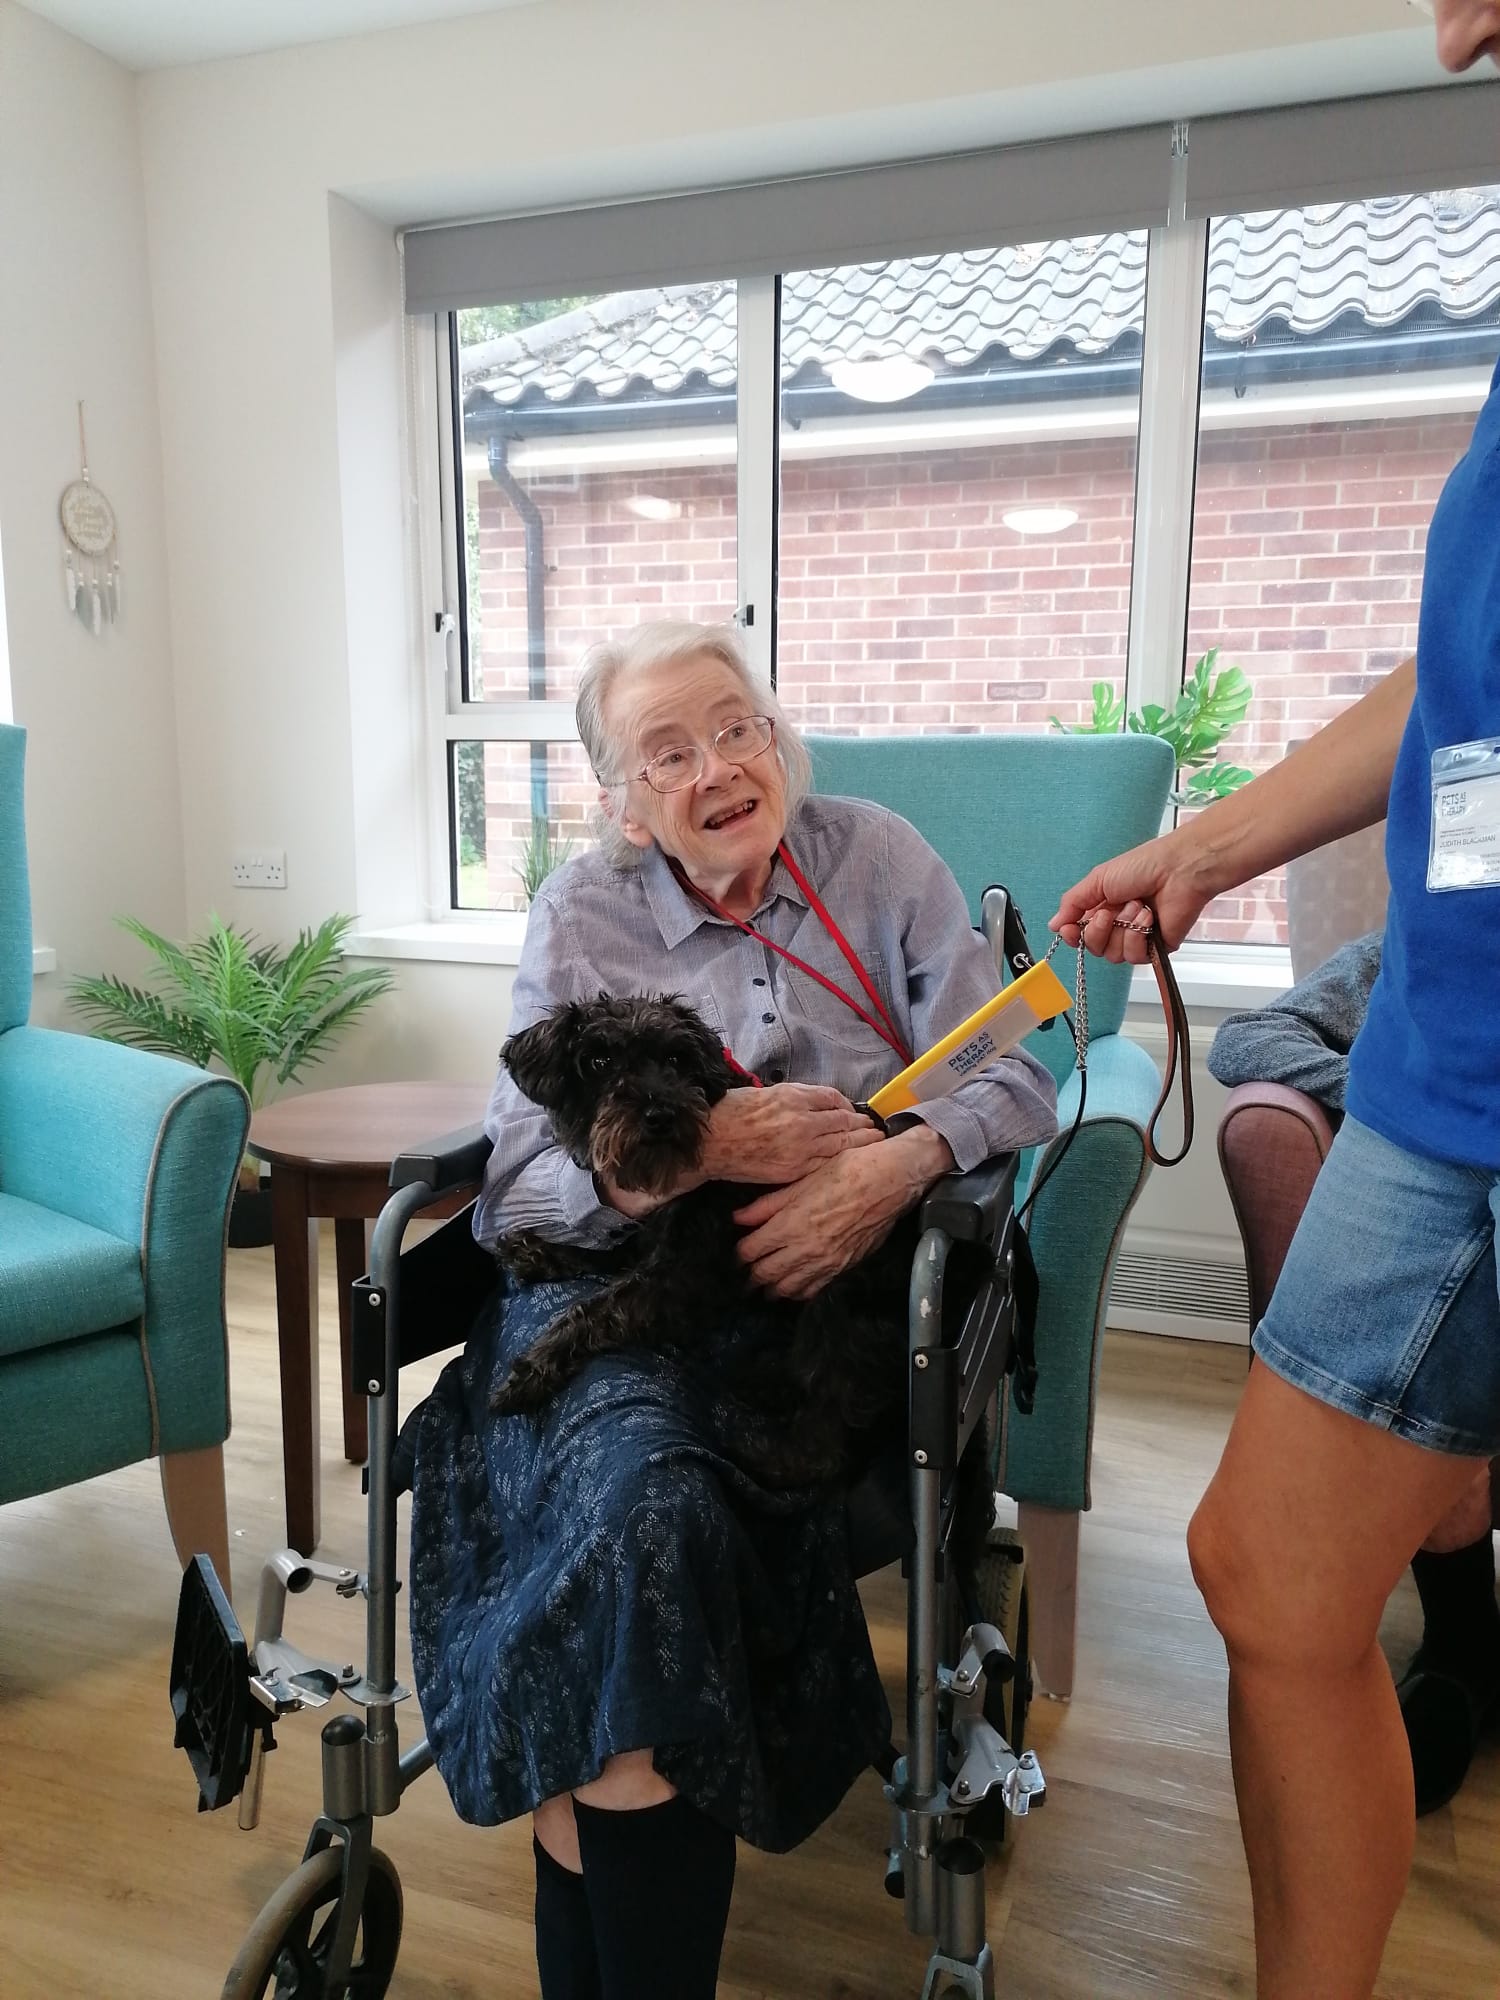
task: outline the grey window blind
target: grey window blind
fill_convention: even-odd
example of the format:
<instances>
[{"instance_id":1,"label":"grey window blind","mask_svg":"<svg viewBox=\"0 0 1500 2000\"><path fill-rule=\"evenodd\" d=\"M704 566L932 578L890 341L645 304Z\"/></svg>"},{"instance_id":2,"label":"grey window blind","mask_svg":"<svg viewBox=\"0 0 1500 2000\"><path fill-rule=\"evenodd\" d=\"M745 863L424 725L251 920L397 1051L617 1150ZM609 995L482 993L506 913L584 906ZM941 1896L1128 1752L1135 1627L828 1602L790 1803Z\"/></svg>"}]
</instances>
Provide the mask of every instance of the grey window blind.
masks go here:
<instances>
[{"instance_id":1,"label":"grey window blind","mask_svg":"<svg viewBox=\"0 0 1500 2000\"><path fill-rule=\"evenodd\" d=\"M1486 81L1467 85L1196 120L1190 125L1187 167L1187 217L1193 220L1221 214L1285 208L1375 196L1500 182L1500 82Z\"/></svg>"},{"instance_id":2,"label":"grey window blind","mask_svg":"<svg viewBox=\"0 0 1500 2000\"><path fill-rule=\"evenodd\" d=\"M405 303L411 313L445 312L462 306L777 272L1162 225L1168 218L1171 188L1170 126L1157 125L1084 137L648 199L409 229L404 235ZM1489 82L1192 120L1185 181L1187 218L1500 182L1500 82Z\"/></svg>"},{"instance_id":3,"label":"grey window blind","mask_svg":"<svg viewBox=\"0 0 1500 2000\"><path fill-rule=\"evenodd\" d=\"M404 237L406 307L410 313L444 312L471 305L809 268L1159 225L1167 219L1171 164L1169 127L1160 126L653 199L409 230Z\"/></svg>"}]
</instances>

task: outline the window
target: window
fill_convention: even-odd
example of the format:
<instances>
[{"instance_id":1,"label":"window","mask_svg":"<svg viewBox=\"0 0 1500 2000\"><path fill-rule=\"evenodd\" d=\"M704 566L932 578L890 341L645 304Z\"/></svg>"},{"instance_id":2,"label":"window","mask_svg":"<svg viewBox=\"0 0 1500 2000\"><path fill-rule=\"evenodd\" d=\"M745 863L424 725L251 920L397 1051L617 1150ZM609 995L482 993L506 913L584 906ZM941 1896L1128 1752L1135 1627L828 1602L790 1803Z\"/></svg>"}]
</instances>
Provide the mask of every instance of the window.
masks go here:
<instances>
[{"instance_id":1,"label":"window","mask_svg":"<svg viewBox=\"0 0 1500 2000\"><path fill-rule=\"evenodd\" d=\"M734 613L737 571L736 424L737 286L725 282L466 309L451 316L449 359L455 445L449 516L464 532L448 536L460 602L445 727L452 902L457 909L522 910L551 866L588 840L587 814L596 789L570 721L580 664L589 644L650 616L721 620Z\"/></svg>"},{"instance_id":2,"label":"window","mask_svg":"<svg viewBox=\"0 0 1500 2000\"><path fill-rule=\"evenodd\" d=\"M1220 665L1239 665L1254 687L1249 714L1223 745L1227 760L1262 772L1414 652L1427 526L1444 481L1465 448L1500 352L1500 188L1479 188L1224 217L1213 222L1210 236L1189 606L1187 662L1218 646ZM1278 874L1221 898L1207 911L1196 935L1210 942L1286 943L1284 880Z\"/></svg>"},{"instance_id":3,"label":"window","mask_svg":"<svg viewBox=\"0 0 1500 2000\"><path fill-rule=\"evenodd\" d=\"M435 350L441 489L446 671L430 705L440 910L522 912L550 866L585 842L594 790L572 723L578 665L590 641L655 615L741 621L752 664L773 674L793 719L813 732L997 731L1097 725L1100 683L1110 721L1173 703L1205 655L1249 680L1249 702L1213 754L1258 774L1413 650L1428 520L1500 355L1500 187L1372 194L1401 159L1418 187L1490 156L1492 133L1478 93L1446 91L1181 126L424 232L408 242L407 299ZM1286 944L1283 883L1275 878L1219 899L1195 933L1207 950ZM556 287L566 295L470 306L511 286ZM1033 241L965 248L999 221ZM1285 963L1240 961L1254 984ZM1347 198L1290 207L1312 186ZM683 281L632 285L633 267Z\"/></svg>"},{"instance_id":4,"label":"window","mask_svg":"<svg viewBox=\"0 0 1500 2000\"><path fill-rule=\"evenodd\" d=\"M1137 232L796 273L784 280L780 340L781 455L777 663L779 689L796 721L813 731L875 733L1048 728L1049 716L1076 723L1090 713L1093 681L1124 683L1148 237Z\"/></svg>"}]
</instances>

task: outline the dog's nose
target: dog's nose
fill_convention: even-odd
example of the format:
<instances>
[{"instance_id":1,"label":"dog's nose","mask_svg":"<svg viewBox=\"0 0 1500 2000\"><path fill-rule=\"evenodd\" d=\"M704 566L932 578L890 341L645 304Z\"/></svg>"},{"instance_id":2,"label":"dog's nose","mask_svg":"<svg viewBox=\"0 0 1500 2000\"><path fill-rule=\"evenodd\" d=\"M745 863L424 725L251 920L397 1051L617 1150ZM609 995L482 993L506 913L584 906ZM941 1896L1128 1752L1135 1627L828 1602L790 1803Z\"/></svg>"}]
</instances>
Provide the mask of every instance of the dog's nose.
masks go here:
<instances>
[{"instance_id":1,"label":"dog's nose","mask_svg":"<svg viewBox=\"0 0 1500 2000\"><path fill-rule=\"evenodd\" d=\"M660 1133L669 1129L673 1122L673 1114L668 1107L653 1104L647 1106L643 1115L643 1123L649 1132Z\"/></svg>"}]
</instances>

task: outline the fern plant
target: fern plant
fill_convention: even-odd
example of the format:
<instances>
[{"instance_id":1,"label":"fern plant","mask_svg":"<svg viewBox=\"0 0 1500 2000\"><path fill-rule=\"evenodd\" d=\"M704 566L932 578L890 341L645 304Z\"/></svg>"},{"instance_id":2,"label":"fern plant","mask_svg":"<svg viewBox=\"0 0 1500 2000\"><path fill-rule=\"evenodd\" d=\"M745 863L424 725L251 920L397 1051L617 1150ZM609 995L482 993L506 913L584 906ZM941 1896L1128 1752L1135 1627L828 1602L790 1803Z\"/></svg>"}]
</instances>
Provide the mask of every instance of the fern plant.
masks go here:
<instances>
[{"instance_id":1,"label":"fern plant","mask_svg":"<svg viewBox=\"0 0 1500 2000\"><path fill-rule=\"evenodd\" d=\"M533 901L544 880L571 855L573 844L571 840L559 841L554 835L549 821L543 816L533 816L530 834L521 852L517 870L528 904Z\"/></svg>"},{"instance_id":2,"label":"fern plant","mask_svg":"<svg viewBox=\"0 0 1500 2000\"><path fill-rule=\"evenodd\" d=\"M322 1060L334 1043L394 981L383 967L346 968L340 951L354 919L336 914L286 948L265 944L211 915L204 933L184 944L174 943L132 917L118 920L158 962L155 987L134 986L114 975L74 980L68 996L95 1035L127 1045L183 1058L205 1069L216 1063L240 1083L256 1108L273 1086L296 1080L305 1068Z\"/></svg>"},{"instance_id":3,"label":"fern plant","mask_svg":"<svg viewBox=\"0 0 1500 2000\"><path fill-rule=\"evenodd\" d=\"M1254 776L1250 770L1217 758L1219 743L1243 720L1252 700L1253 686L1238 666L1216 670L1220 649L1213 648L1198 661L1171 710L1152 703L1127 714L1124 701L1107 681L1093 684L1094 713L1089 721L1065 726L1055 715L1048 719L1056 732L1077 734L1136 733L1158 736L1171 745L1179 773L1188 772L1187 782L1171 793L1174 806L1201 807L1240 788Z\"/></svg>"}]
</instances>

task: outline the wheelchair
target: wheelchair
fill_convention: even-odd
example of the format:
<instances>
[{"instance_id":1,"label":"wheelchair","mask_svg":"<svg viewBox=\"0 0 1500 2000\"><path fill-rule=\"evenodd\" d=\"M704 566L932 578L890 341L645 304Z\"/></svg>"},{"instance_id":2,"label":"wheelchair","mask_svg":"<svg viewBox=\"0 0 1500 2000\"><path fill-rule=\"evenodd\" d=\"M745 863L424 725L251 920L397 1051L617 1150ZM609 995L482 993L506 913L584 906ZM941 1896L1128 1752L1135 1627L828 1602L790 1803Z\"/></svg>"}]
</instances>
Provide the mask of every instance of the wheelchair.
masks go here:
<instances>
[{"instance_id":1,"label":"wheelchair","mask_svg":"<svg viewBox=\"0 0 1500 2000\"><path fill-rule=\"evenodd\" d=\"M412 1218L479 1183L491 1142L475 1127L404 1155L391 1168L392 1195L374 1230L370 1274L355 1284L351 1352L355 1388L369 1398L368 1553L364 1572L281 1549L263 1565L253 1642L247 1646L207 1557L185 1570L170 1677L177 1743L191 1758L203 1811L239 1802L239 1825L254 1827L275 1723L301 1709L351 1704L322 1728L323 1803L299 1866L266 1903L243 1942L222 1988L223 2000L381 2000L399 1954L402 1908L398 1874L371 1834L434 1760L425 1739L401 1750L397 1714L411 1693L395 1680L399 1367L453 1346L495 1284L494 1261L474 1242L468 1207L404 1250ZM996 1966L985 1933L985 1865L1007 1822L1046 1800L1045 1779L1023 1739L1030 1685L1024 1555L1015 1536L992 1535L983 1601L964 1606L952 1550L960 1458L993 1407L1003 1421L1026 1321L1029 1256L1013 1205L1018 1161L1012 1154L936 1183L924 1199L909 1292L909 1422L904 1456L878 1463L849 1495L852 1547L860 1576L900 1559L908 1582L905 1744L881 1765L892 1818L885 1887L903 1903L908 1929L934 1941L920 2000L953 1993L993 2000ZM307 1657L284 1634L287 1599L319 1583L366 1602L367 1648L363 1671Z\"/></svg>"}]
</instances>

